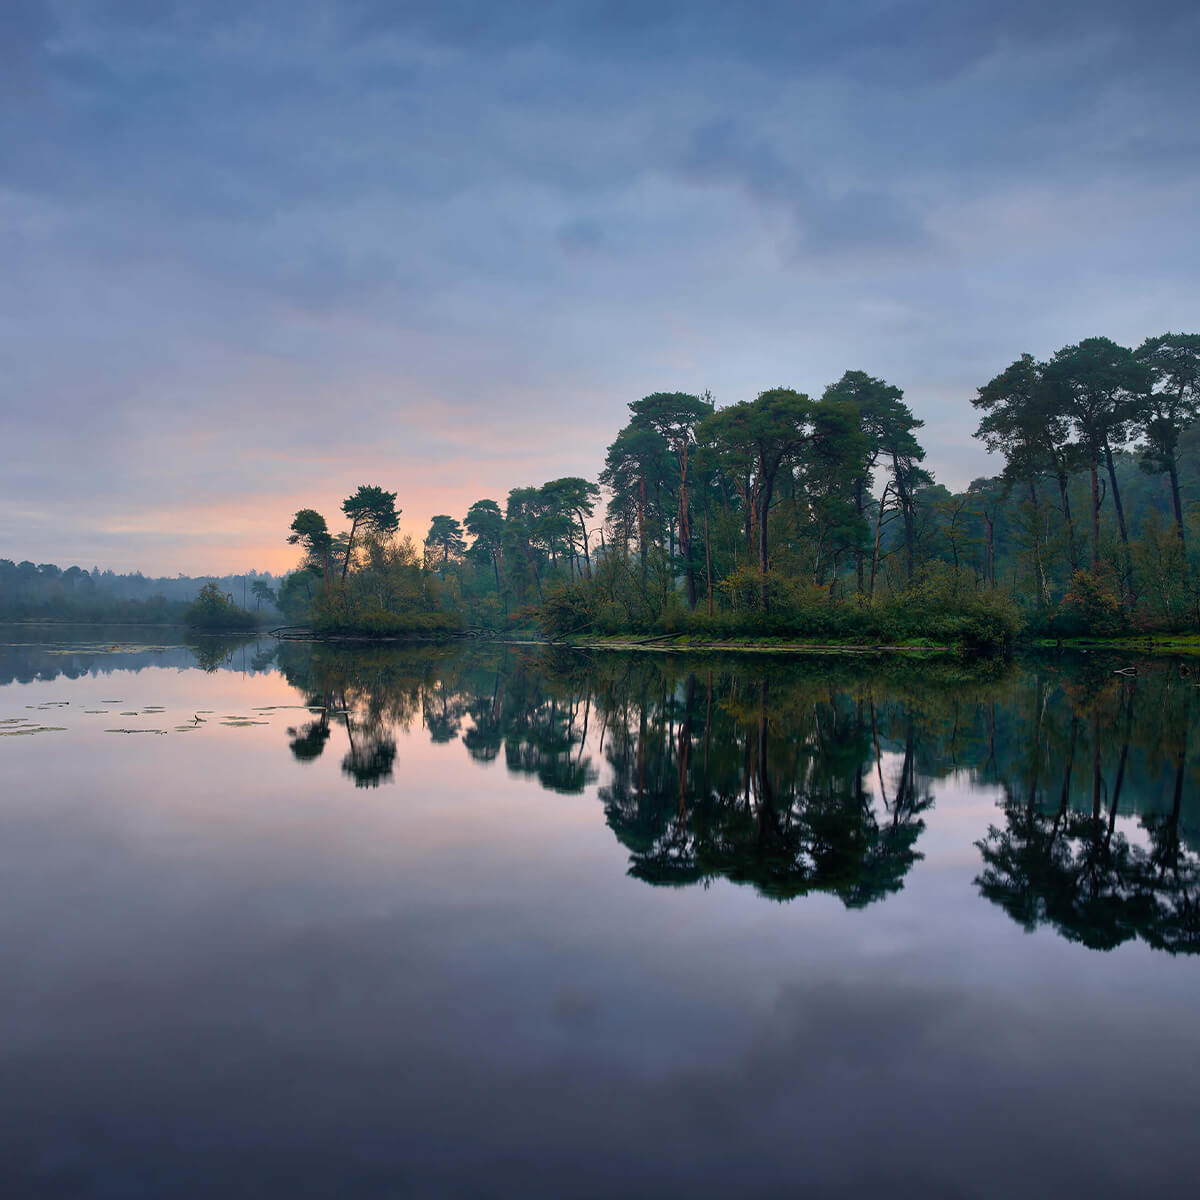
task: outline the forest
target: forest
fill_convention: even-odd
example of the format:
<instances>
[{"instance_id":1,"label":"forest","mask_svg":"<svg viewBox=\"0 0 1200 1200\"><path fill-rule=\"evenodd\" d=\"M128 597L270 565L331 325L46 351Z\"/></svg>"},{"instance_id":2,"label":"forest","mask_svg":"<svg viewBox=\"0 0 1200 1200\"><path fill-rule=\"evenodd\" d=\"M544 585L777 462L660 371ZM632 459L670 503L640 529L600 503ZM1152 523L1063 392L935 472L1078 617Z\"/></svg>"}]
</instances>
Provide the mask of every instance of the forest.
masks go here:
<instances>
[{"instance_id":1,"label":"forest","mask_svg":"<svg viewBox=\"0 0 1200 1200\"><path fill-rule=\"evenodd\" d=\"M466 628L591 639L635 635L715 640L753 638L1002 647L1021 637L1101 637L1200 630L1200 335L1168 333L1148 338L1136 350L1096 336L1062 348L1044 362L1025 353L968 399L978 413L977 437L1003 460L1000 472L955 493L936 481L919 436L923 426L894 384L851 369L816 397L782 386L721 408L709 393L655 392L632 402L595 481L575 476L511 489L504 501L480 498L461 516L435 515L422 547L398 533L397 493L364 484L341 504L349 528L335 533L316 509L297 511L288 536L304 560L278 587L278 606L288 620L324 631L372 635L443 634Z\"/></svg>"},{"instance_id":2,"label":"forest","mask_svg":"<svg viewBox=\"0 0 1200 1200\"><path fill-rule=\"evenodd\" d=\"M184 575L153 578L138 573L120 574L94 567L90 570L73 565L64 569L56 565L0 558L0 620L48 620L73 622L212 625L224 628L252 628L255 616L274 612L277 578L268 573L253 571L238 575L193 577Z\"/></svg>"}]
</instances>

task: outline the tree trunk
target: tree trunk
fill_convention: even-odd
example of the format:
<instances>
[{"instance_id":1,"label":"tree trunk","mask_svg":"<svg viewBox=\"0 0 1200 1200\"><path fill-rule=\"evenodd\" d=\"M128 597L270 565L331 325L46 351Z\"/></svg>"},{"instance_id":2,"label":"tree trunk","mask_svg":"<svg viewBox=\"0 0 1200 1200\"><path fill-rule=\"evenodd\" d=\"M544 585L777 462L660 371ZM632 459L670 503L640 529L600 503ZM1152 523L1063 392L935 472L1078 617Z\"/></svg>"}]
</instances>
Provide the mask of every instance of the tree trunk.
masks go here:
<instances>
[{"instance_id":1,"label":"tree trunk","mask_svg":"<svg viewBox=\"0 0 1200 1200\"><path fill-rule=\"evenodd\" d=\"M1032 510L1035 567L1038 583L1038 599L1039 607L1048 606L1050 598L1049 589L1043 560L1041 544L1041 526L1042 522L1035 479L1031 477L1029 481L1029 487Z\"/></svg>"},{"instance_id":2,"label":"tree trunk","mask_svg":"<svg viewBox=\"0 0 1200 1200\"><path fill-rule=\"evenodd\" d=\"M865 570L863 547L856 534L855 552L856 580L857 593L861 596L863 592ZM855 498L856 510L860 524L865 521L865 479L860 476L855 483Z\"/></svg>"},{"instance_id":3,"label":"tree trunk","mask_svg":"<svg viewBox=\"0 0 1200 1200\"><path fill-rule=\"evenodd\" d=\"M641 584L643 597L645 597L647 586L648 558L648 552L646 536L646 518L645 514L646 502L646 483L644 473L640 479L638 513L639 545L641 565Z\"/></svg>"},{"instance_id":4,"label":"tree trunk","mask_svg":"<svg viewBox=\"0 0 1200 1200\"><path fill-rule=\"evenodd\" d=\"M695 572L691 554L691 532L687 484L688 464L688 453L686 442L679 454L680 470L679 524L679 536L680 552L685 564L685 576L689 611L694 611L696 604L696 589Z\"/></svg>"},{"instance_id":5,"label":"tree trunk","mask_svg":"<svg viewBox=\"0 0 1200 1200\"><path fill-rule=\"evenodd\" d=\"M353 521L347 544L341 578L344 583L348 572L348 566L352 552L355 535L359 521L357 517Z\"/></svg>"},{"instance_id":6,"label":"tree trunk","mask_svg":"<svg viewBox=\"0 0 1200 1200\"><path fill-rule=\"evenodd\" d=\"M1065 471L1057 471L1056 476L1058 482L1063 514L1067 525L1068 537L1068 555L1072 572L1078 568L1078 564L1075 527L1071 510L1069 495L1069 479Z\"/></svg>"},{"instance_id":7,"label":"tree trunk","mask_svg":"<svg viewBox=\"0 0 1200 1200\"><path fill-rule=\"evenodd\" d=\"M914 576L915 534L913 516L913 509L910 497L905 497L902 506L905 536L906 558L906 578L911 582Z\"/></svg>"},{"instance_id":8,"label":"tree trunk","mask_svg":"<svg viewBox=\"0 0 1200 1200\"><path fill-rule=\"evenodd\" d=\"M584 556L584 563L586 571L586 577L589 579L593 576L590 561L589 538L584 521L584 516L582 512L576 513L579 519Z\"/></svg>"},{"instance_id":9,"label":"tree trunk","mask_svg":"<svg viewBox=\"0 0 1200 1200\"><path fill-rule=\"evenodd\" d=\"M760 587L761 607L765 615L769 610L767 570L768 572L768 562L767 515L773 491L774 481L773 477L764 481L761 490L759 528L759 565L761 574Z\"/></svg>"},{"instance_id":10,"label":"tree trunk","mask_svg":"<svg viewBox=\"0 0 1200 1200\"><path fill-rule=\"evenodd\" d=\"M1090 457L1089 467L1090 473L1091 503L1091 566L1093 574L1098 573L1099 557L1099 514L1100 506L1098 472L1098 450L1093 448Z\"/></svg>"},{"instance_id":11,"label":"tree trunk","mask_svg":"<svg viewBox=\"0 0 1200 1200\"><path fill-rule=\"evenodd\" d=\"M915 539L913 516L913 499L907 484L902 482L901 471L897 457L892 455L892 467L896 498L904 523L905 550L906 556L906 579L911 582L914 575L914 561Z\"/></svg>"},{"instance_id":12,"label":"tree trunk","mask_svg":"<svg viewBox=\"0 0 1200 1200\"><path fill-rule=\"evenodd\" d=\"M1173 451L1170 456L1168 466L1171 488L1173 508L1177 534L1182 549L1186 549L1180 489L1177 462Z\"/></svg>"},{"instance_id":13,"label":"tree trunk","mask_svg":"<svg viewBox=\"0 0 1200 1200\"><path fill-rule=\"evenodd\" d=\"M1104 446L1107 470L1112 489L1115 507L1123 550L1126 598L1132 611L1136 606L1137 597L1134 590L1133 569L1126 522L1111 449L1106 439Z\"/></svg>"},{"instance_id":14,"label":"tree trunk","mask_svg":"<svg viewBox=\"0 0 1200 1200\"><path fill-rule=\"evenodd\" d=\"M885 487L880 499L877 514L871 569L870 574L869 597L873 598L879 560L882 523L888 493L892 486L890 481Z\"/></svg>"},{"instance_id":15,"label":"tree trunk","mask_svg":"<svg viewBox=\"0 0 1200 1200\"><path fill-rule=\"evenodd\" d=\"M1120 534L1123 545L1127 552L1129 543L1125 517L1111 449L1106 440L1104 449L1107 470L1112 489Z\"/></svg>"},{"instance_id":16,"label":"tree trunk","mask_svg":"<svg viewBox=\"0 0 1200 1200\"><path fill-rule=\"evenodd\" d=\"M707 587L707 613L710 619L713 615L713 587L711 553L711 544L709 522L709 510L707 493L706 491L704 506L704 521L706 581Z\"/></svg>"}]
</instances>

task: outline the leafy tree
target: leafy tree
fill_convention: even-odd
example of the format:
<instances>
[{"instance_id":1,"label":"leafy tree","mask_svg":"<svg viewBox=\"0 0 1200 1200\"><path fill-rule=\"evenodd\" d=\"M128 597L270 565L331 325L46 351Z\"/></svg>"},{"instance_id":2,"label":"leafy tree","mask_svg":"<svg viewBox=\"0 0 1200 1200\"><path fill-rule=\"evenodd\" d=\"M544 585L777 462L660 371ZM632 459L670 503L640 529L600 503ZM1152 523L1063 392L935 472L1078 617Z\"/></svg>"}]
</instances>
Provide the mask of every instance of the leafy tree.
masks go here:
<instances>
[{"instance_id":1,"label":"leafy tree","mask_svg":"<svg viewBox=\"0 0 1200 1200\"><path fill-rule=\"evenodd\" d=\"M560 517L566 514L568 530L573 522L578 526L579 534L578 546L581 550L587 576L591 577L591 561L589 545L590 535L585 522L594 515L594 505L600 494L599 486L579 477L566 477L545 483L541 490L548 511ZM573 528L567 535L573 551L575 542Z\"/></svg>"},{"instance_id":2,"label":"leafy tree","mask_svg":"<svg viewBox=\"0 0 1200 1200\"><path fill-rule=\"evenodd\" d=\"M474 503L467 512L465 523L466 531L474 540L470 551L476 558L491 563L494 575L497 595L503 597L501 574L504 534L504 516L498 504L489 498Z\"/></svg>"},{"instance_id":3,"label":"leafy tree","mask_svg":"<svg viewBox=\"0 0 1200 1200\"><path fill-rule=\"evenodd\" d=\"M1091 560L1093 572L1099 568L1099 517L1101 501L1098 478L1102 458L1109 476L1122 542L1128 552L1129 537L1111 447L1125 443L1130 420L1136 416L1138 400L1148 386L1149 368L1135 360L1133 352L1104 337L1093 337L1058 350L1045 369L1045 378L1055 390L1057 402L1076 433L1089 470L1091 489Z\"/></svg>"},{"instance_id":4,"label":"leafy tree","mask_svg":"<svg viewBox=\"0 0 1200 1200\"><path fill-rule=\"evenodd\" d=\"M1143 439L1140 447L1144 468L1154 472L1166 472L1169 476L1176 529L1180 542L1184 543L1185 535L1178 467L1179 437L1188 425L1200 419L1200 334L1179 334L1167 333L1146 339L1135 353L1136 360L1149 369L1152 386L1145 396L1136 423Z\"/></svg>"},{"instance_id":5,"label":"leafy tree","mask_svg":"<svg viewBox=\"0 0 1200 1200\"><path fill-rule=\"evenodd\" d=\"M888 415L904 396L900 389L862 371L852 370L844 373L840 380L826 387L821 403L845 405L853 415L861 440L857 445L858 455L856 461L847 460L848 477L851 481L857 525L854 553L857 589L860 594L865 591L865 548L867 536L867 512L876 466L882 453L882 431Z\"/></svg>"},{"instance_id":6,"label":"leafy tree","mask_svg":"<svg viewBox=\"0 0 1200 1200\"><path fill-rule=\"evenodd\" d=\"M1074 449L1070 443L1070 420L1045 378L1045 366L1026 353L980 389L971 404L984 412L974 436L983 441L989 452L1002 452L1006 461L1003 476L1007 483L1026 484L1034 513L1035 525L1040 502L1036 484L1041 475L1053 475L1058 487L1062 514L1067 527L1069 556L1072 569L1077 567L1074 526L1069 495L1069 478L1077 463Z\"/></svg>"},{"instance_id":7,"label":"leafy tree","mask_svg":"<svg viewBox=\"0 0 1200 1200\"><path fill-rule=\"evenodd\" d=\"M637 426L631 424L620 431L608 450L600 482L613 492L608 511L618 528L622 545L627 546L635 530L639 548L642 593L646 592L648 571L649 525L654 520L661 528L662 512L658 498L670 469L670 449L662 435L647 423Z\"/></svg>"},{"instance_id":8,"label":"leafy tree","mask_svg":"<svg viewBox=\"0 0 1200 1200\"><path fill-rule=\"evenodd\" d=\"M752 496L756 508L759 540L760 604L765 614L769 609L768 584L767 579L769 566L767 521L780 471L812 437L813 405L807 396L789 389L778 388L761 393L754 401L744 401L716 412L704 419L697 435L705 442L711 444L718 459L740 466L747 463L753 477Z\"/></svg>"},{"instance_id":9,"label":"leafy tree","mask_svg":"<svg viewBox=\"0 0 1200 1200\"><path fill-rule=\"evenodd\" d=\"M270 605L276 604L276 594L273 588L263 580L255 580L251 585L251 590L256 599L256 610L260 609L261 605L264 601Z\"/></svg>"},{"instance_id":10,"label":"leafy tree","mask_svg":"<svg viewBox=\"0 0 1200 1200\"><path fill-rule=\"evenodd\" d=\"M425 542L427 547L432 547L441 551L443 575L452 554L456 557L464 551L465 543L462 534L462 526L458 520L442 513L433 517Z\"/></svg>"},{"instance_id":11,"label":"leafy tree","mask_svg":"<svg viewBox=\"0 0 1200 1200\"><path fill-rule=\"evenodd\" d=\"M351 527L346 544L342 570L342 580L346 578L356 535L361 528L365 532L380 536L392 533L398 528L399 510L395 508L396 492L388 492L377 486L360 485L356 492L343 502L342 510L351 520Z\"/></svg>"},{"instance_id":12,"label":"leafy tree","mask_svg":"<svg viewBox=\"0 0 1200 1200\"><path fill-rule=\"evenodd\" d=\"M662 437L674 457L678 473L678 524L680 551L685 567L689 608L694 610L696 603L695 565L692 560L688 481L690 459L696 444L695 431L700 422L713 413L714 407L710 399L686 393L666 393L656 392L628 405L632 414L631 427L651 429Z\"/></svg>"},{"instance_id":13,"label":"leafy tree","mask_svg":"<svg viewBox=\"0 0 1200 1200\"><path fill-rule=\"evenodd\" d=\"M324 582L328 585L330 573L330 552L332 541L325 518L314 509L302 509L296 513L291 526L291 534L287 539L288 543L302 546L309 560L322 565Z\"/></svg>"},{"instance_id":14,"label":"leafy tree","mask_svg":"<svg viewBox=\"0 0 1200 1200\"><path fill-rule=\"evenodd\" d=\"M531 575L538 593L539 600L544 599L541 571L539 560L540 539L543 532L543 499L537 487L511 488L507 498L504 522L504 533L506 546L511 546L518 563L522 564L528 573L524 579L518 574L518 583L522 587Z\"/></svg>"},{"instance_id":15,"label":"leafy tree","mask_svg":"<svg viewBox=\"0 0 1200 1200\"><path fill-rule=\"evenodd\" d=\"M811 533L814 541L814 582L822 584L827 568L836 580L840 555L849 549L856 561L856 571L861 571L864 525L859 490L863 476L863 465L870 457L872 449L870 437L862 427L860 412L853 404L830 397L828 392L812 410L812 431L798 462L800 484L807 502Z\"/></svg>"},{"instance_id":16,"label":"leafy tree","mask_svg":"<svg viewBox=\"0 0 1200 1200\"><path fill-rule=\"evenodd\" d=\"M310 566L290 573L280 582L275 603L288 621L298 623L310 619L314 599L313 584L321 568Z\"/></svg>"},{"instance_id":17,"label":"leafy tree","mask_svg":"<svg viewBox=\"0 0 1200 1200\"><path fill-rule=\"evenodd\" d=\"M185 619L189 627L214 630L253 629L256 622L252 614L234 604L232 597L223 592L217 583L211 581L201 588L195 600L185 612Z\"/></svg>"},{"instance_id":18,"label":"leafy tree","mask_svg":"<svg viewBox=\"0 0 1200 1200\"><path fill-rule=\"evenodd\" d=\"M872 431L878 443L882 456L889 464L894 500L903 521L907 580L912 581L915 565L915 508L917 490L933 482L932 474L920 466L926 454L915 436L915 431L923 426L924 422L916 418L900 398L903 394L894 388L895 395L889 395L881 410L874 417Z\"/></svg>"}]
</instances>

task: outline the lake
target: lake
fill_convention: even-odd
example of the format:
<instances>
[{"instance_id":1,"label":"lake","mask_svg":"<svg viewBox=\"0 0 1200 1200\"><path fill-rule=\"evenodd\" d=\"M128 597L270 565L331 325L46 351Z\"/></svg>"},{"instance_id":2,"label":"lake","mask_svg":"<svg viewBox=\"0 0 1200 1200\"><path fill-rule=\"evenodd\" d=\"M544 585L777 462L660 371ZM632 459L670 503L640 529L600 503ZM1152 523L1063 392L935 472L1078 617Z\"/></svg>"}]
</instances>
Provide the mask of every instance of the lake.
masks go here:
<instances>
[{"instance_id":1,"label":"lake","mask_svg":"<svg viewBox=\"0 0 1200 1200\"><path fill-rule=\"evenodd\" d=\"M794 656L590 652L498 645L359 649L276 641L183 643L169 632L0 630L0 1195L37 1197L875 1195L935 1197L1193 1195L1200 1098L1200 671L1170 658L1068 654L1003 663Z\"/></svg>"}]
</instances>

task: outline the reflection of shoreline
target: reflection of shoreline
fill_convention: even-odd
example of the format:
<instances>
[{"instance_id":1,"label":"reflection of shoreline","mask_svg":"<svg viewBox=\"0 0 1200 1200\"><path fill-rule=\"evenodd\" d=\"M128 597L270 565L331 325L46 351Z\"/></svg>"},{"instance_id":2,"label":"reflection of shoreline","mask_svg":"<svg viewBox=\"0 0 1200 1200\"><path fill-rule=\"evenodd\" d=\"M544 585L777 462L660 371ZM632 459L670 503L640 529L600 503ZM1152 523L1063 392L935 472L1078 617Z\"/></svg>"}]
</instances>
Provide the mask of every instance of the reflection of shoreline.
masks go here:
<instances>
[{"instance_id":1,"label":"reflection of shoreline","mask_svg":"<svg viewBox=\"0 0 1200 1200\"><path fill-rule=\"evenodd\" d=\"M926 660L918 671L893 659L593 653L560 647L491 646L484 648L337 648L285 645L278 656L286 678L345 727L349 749L341 767L358 787L391 781L396 767L395 730L420 724L435 744L461 740L470 757L484 763L502 759L511 773L533 776L546 789L579 793L605 773L599 792L608 825L629 854L629 874L654 885L687 886L723 877L781 901L823 890L858 908L899 890L921 854L917 846L938 780L961 770L1022 800L1035 822L1057 811L1077 839L1103 828L1102 844L1069 850L1071 858L1087 863L1093 888L1101 862L1133 863L1115 821L1133 815L1171 851L1158 852L1157 896L1170 892L1187 910L1186 857L1200 827L1196 780L1186 778L1198 709L1176 663L1143 659L1136 675L1116 674L1107 656L1055 655L973 666L958 660ZM324 719L290 731L296 760L310 761L323 752L330 724ZM1044 895L1038 902L1065 936L1072 919ZM996 879L979 877L982 893L1004 904ZM1081 938L1099 947L1118 935L1109 930ZM986 875L994 849L981 841ZM1056 842L1050 856L1068 853Z\"/></svg>"},{"instance_id":2,"label":"reflection of shoreline","mask_svg":"<svg viewBox=\"0 0 1200 1200\"><path fill-rule=\"evenodd\" d=\"M136 673L150 667L184 670L190 668L243 670L242 664L231 657L233 651L254 647L247 655L246 670L267 670L273 665L276 647L274 641L262 639L231 639L217 635L204 635L162 644L130 643L118 637L115 631L108 637L91 637L85 642L74 641L0 642L0 686L12 683L49 682L60 677L72 679L125 672Z\"/></svg>"},{"instance_id":3,"label":"reflection of shoreline","mask_svg":"<svg viewBox=\"0 0 1200 1200\"><path fill-rule=\"evenodd\" d=\"M188 627L184 624L170 620L108 620L99 624L93 620L55 620L49 619L39 620L33 616L16 620L0 620L0 635L11 629L35 629L39 631L53 629L170 629L181 631Z\"/></svg>"},{"instance_id":4,"label":"reflection of shoreline","mask_svg":"<svg viewBox=\"0 0 1200 1200\"><path fill-rule=\"evenodd\" d=\"M998 785L1006 798L981 842L977 888L1027 928L1047 923L1062 935L1098 948L1136 938L1174 952L1194 950L1200 843L1200 706L1193 679L1168 659L1130 661L1123 656L1061 654L973 664L962 660L770 655L593 653L559 646L501 644L343 645L204 635L168 645L124 644L111 641L0 644L0 680L28 682L158 668L278 672L315 710L309 719L288 729L288 750L298 767L337 754L346 784L370 789L404 781L399 731L410 731L468 756L567 796L595 788L609 828L624 848L629 875L658 886L688 886L725 878L782 901L820 890L858 908L900 890L919 859L924 817L943 778L962 771L976 784ZM1141 832L1118 825L1132 816Z\"/></svg>"}]
</instances>

